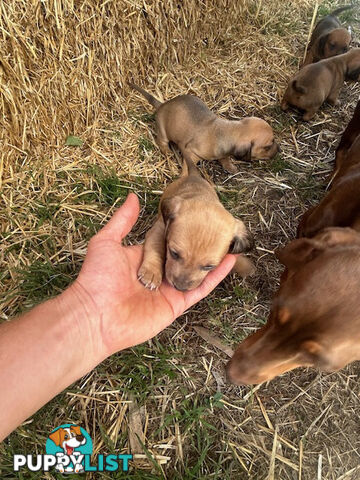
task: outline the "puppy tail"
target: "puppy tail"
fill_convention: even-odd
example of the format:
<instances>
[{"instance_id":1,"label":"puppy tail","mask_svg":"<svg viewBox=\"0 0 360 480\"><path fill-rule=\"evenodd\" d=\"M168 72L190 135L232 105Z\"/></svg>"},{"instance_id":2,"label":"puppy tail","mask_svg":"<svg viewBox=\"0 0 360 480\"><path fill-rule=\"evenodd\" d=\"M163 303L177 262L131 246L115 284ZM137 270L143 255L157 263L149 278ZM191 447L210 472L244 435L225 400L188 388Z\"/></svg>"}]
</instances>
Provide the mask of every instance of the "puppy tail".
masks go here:
<instances>
[{"instance_id":1,"label":"puppy tail","mask_svg":"<svg viewBox=\"0 0 360 480\"><path fill-rule=\"evenodd\" d=\"M307 92L307 88L303 86L299 85L297 80L294 80L292 84L293 89L297 92L303 94L305 94Z\"/></svg>"},{"instance_id":2,"label":"puppy tail","mask_svg":"<svg viewBox=\"0 0 360 480\"><path fill-rule=\"evenodd\" d=\"M332 12L331 13L332 16L336 16L344 11L351 9L355 7L355 5L347 5L342 7L341 7L337 9Z\"/></svg>"},{"instance_id":3,"label":"puppy tail","mask_svg":"<svg viewBox=\"0 0 360 480\"><path fill-rule=\"evenodd\" d=\"M157 109L158 108L162 105L162 102L161 102L152 95L147 92L143 89L135 84L131 82L129 82L129 86L137 91L144 96L147 101L154 107Z\"/></svg>"}]
</instances>

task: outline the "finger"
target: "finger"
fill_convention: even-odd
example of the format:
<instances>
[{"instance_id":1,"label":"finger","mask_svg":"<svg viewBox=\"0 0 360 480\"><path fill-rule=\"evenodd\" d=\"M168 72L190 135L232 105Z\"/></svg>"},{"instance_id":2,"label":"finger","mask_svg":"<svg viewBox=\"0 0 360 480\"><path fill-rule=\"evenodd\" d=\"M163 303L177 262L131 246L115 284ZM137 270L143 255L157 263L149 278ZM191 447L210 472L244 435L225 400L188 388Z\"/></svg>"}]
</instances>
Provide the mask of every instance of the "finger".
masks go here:
<instances>
[{"instance_id":1,"label":"finger","mask_svg":"<svg viewBox=\"0 0 360 480\"><path fill-rule=\"evenodd\" d=\"M231 270L234 266L237 257L236 255L228 254L216 269L208 274L203 281L200 286L195 289L184 294L185 304L185 308L188 308L196 303L209 294L226 276Z\"/></svg>"},{"instance_id":2,"label":"finger","mask_svg":"<svg viewBox=\"0 0 360 480\"><path fill-rule=\"evenodd\" d=\"M115 213L107 224L100 230L99 235L104 237L105 235L114 240L120 240L124 238L130 231L134 225L139 215L140 207L138 197L134 193L130 193L123 204Z\"/></svg>"}]
</instances>

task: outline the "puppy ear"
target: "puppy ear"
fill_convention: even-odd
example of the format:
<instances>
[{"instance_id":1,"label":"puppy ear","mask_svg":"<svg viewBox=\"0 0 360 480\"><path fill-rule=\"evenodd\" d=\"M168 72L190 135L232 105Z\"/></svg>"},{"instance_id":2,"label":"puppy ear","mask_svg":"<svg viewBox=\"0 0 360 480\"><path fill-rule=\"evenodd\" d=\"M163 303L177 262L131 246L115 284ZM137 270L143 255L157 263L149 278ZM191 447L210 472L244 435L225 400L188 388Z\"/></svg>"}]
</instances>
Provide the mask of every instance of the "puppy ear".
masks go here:
<instances>
[{"instance_id":1,"label":"puppy ear","mask_svg":"<svg viewBox=\"0 0 360 480\"><path fill-rule=\"evenodd\" d=\"M325 47L329 37L329 33L321 36L318 40L317 46L316 50L317 50L318 57L322 58L325 54Z\"/></svg>"},{"instance_id":2,"label":"puppy ear","mask_svg":"<svg viewBox=\"0 0 360 480\"><path fill-rule=\"evenodd\" d=\"M295 91L299 93L304 94L307 92L307 88L300 85L299 84L297 80L296 79L292 81L292 86Z\"/></svg>"},{"instance_id":3,"label":"puppy ear","mask_svg":"<svg viewBox=\"0 0 360 480\"><path fill-rule=\"evenodd\" d=\"M58 447L60 444L61 438L61 434L60 430L62 429L59 429L49 435L49 437Z\"/></svg>"},{"instance_id":4,"label":"puppy ear","mask_svg":"<svg viewBox=\"0 0 360 480\"><path fill-rule=\"evenodd\" d=\"M235 220L235 229L234 236L230 245L229 249L229 253L237 254L241 253L246 252L252 249L254 244L253 236L251 234L246 228L243 222L239 220Z\"/></svg>"},{"instance_id":5,"label":"puppy ear","mask_svg":"<svg viewBox=\"0 0 360 480\"><path fill-rule=\"evenodd\" d=\"M235 145L232 154L233 157L238 160L250 161L251 159L251 152L253 144L251 141L250 143L239 145Z\"/></svg>"},{"instance_id":6,"label":"puppy ear","mask_svg":"<svg viewBox=\"0 0 360 480\"><path fill-rule=\"evenodd\" d=\"M170 222L174 219L180 208L181 199L178 197L171 197L165 199L161 201L160 206L160 211L162 215L165 225L169 222Z\"/></svg>"},{"instance_id":7,"label":"puppy ear","mask_svg":"<svg viewBox=\"0 0 360 480\"><path fill-rule=\"evenodd\" d=\"M347 69L346 74L346 80L354 81L358 81L359 80L360 72L360 68L359 63L355 64L355 61L353 66L350 64Z\"/></svg>"},{"instance_id":8,"label":"puppy ear","mask_svg":"<svg viewBox=\"0 0 360 480\"><path fill-rule=\"evenodd\" d=\"M275 255L284 266L291 270L296 270L302 265L310 261L315 258L318 254L324 250L324 247L321 243L311 239L304 238L300 238L293 241L284 247L275 251Z\"/></svg>"},{"instance_id":9,"label":"puppy ear","mask_svg":"<svg viewBox=\"0 0 360 480\"><path fill-rule=\"evenodd\" d=\"M80 426L72 426L71 428L77 436L78 435L82 435Z\"/></svg>"},{"instance_id":10,"label":"puppy ear","mask_svg":"<svg viewBox=\"0 0 360 480\"><path fill-rule=\"evenodd\" d=\"M328 204L322 205L321 202L318 206L310 208L309 211L304 214L300 221L298 228L298 237L311 237L315 236L318 232L325 228L338 224L338 221L334 218L338 215L338 211L337 205Z\"/></svg>"}]
</instances>

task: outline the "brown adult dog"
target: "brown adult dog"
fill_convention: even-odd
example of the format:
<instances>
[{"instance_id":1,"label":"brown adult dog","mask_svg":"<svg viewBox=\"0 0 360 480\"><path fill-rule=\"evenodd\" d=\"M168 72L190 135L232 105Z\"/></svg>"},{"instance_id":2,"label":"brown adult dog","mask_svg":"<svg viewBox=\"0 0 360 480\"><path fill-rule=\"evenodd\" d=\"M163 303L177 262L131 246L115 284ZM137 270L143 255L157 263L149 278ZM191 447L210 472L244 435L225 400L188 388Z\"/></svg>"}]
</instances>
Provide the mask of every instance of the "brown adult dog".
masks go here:
<instances>
[{"instance_id":1,"label":"brown adult dog","mask_svg":"<svg viewBox=\"0 0 360 480\"><path fill-rule=\"evenodd\" d=\"M239 345L227 368L229 378L236 384L260 383L299 366L314 366L326 371L337 370L353 360L360 359L360 304L357 299L360 285L360 101L342 137L336 155L336 173L332 189L318 206L308 211L301 220L298 235L313 237L296 239L276 254L286 268L281 278L281 286L275 297L268 323L262 328Z\"/></svg>"},{"instance_id":2,"label":"brown adult dog","mask_svg":"<svg viewBox=\"0 0 360 480\"><path fill-rule=\"evenodd\" d=\"M129 84L143 95L156 109L156 121L157 143L163 154L169 153L169 143L172 142L178 146L183 156L191 160L196 164L201 160L218 160L226 171L233 173L237 172L237 168L229 157L232 156L238 159L248 160L253 159L270 159L277 153L278 147L274 139L273 130L267 122L257 117L250 117L239 120L229 120L218 117L196 96L188 95L180 95L166 102L162 103L137 85Z\"/></svg>"},{"instance_id":3,"label":"brown adult dog","mask_svg":"<svg viewBox=\"0 0 360 480\"><path fill-rule=\"evenodd\" d=\"M248 384L259 383L270 380L277 375L301 366L312 366L328 372L336 371L352 361L360 359L360 303L358 299L360 286L360 234L351 228L330 228L324 230L312 239L302 238L293 241L276 254L287 269L281 279L281 285L275 297L267 324L239 345L227 366L228 377L235 384Z\"/></svg>"},{"instance_id":4,"label":"brown adult dog","mask_svg":"<svg viewBox=\"0 0 360 480\"><path fill-rule=\"evenodd\" d=\"M353 4L339 8L319 21L315 27L310 40L303 66L308 64L317 62L320 60L342 54L348 51L351 40L351 34L347 29L342 27L337 15L346 10L353 8Z\"/></svg>"},{"instance_id":5,"label":"brown adult dog","mask_svg":"<svg viewBox=\"0 0 360 480\"><path fill-rule=\"evenodd\" d=\"M163 278L164 270L167 281L178 290L184 291L196 288L203 280L209 271L214 269L221 261L228 252L239 253L249 250L252 245L252 238L242 221L234 218L221 204L213 187L201 176L193 162L185 157L182 175L165 189L160 201L158 218L152 228L147 232L145 241L143 262L138 272L138 278L147 288L154 289L158 288ZM253 265L246 257L240 256L234 269L239 273L245 276L253 271Z\"/></svg>"},{"instance_id":6,"label":"brown adult dog","mask_svg":"<svg viewBox=\"0 0 360 480\"><path fill-rule=\"evenodd\" d=\"M290 81L286 90L280 107L285 111L291 106L296 107L304 111L303 118L306 121L311 120L325 101L334 105L338 104L338 96L341 88L345 80L349 80L358 81L360 73L360 48L355 48L344 54L329 58L306 66L297 73Z\"/></svg>"},{"instance_id":7,"label":"brown adult dog","mask_svg":"<svg viewBox=\"0 0 360 480\"><path fill-rule=\"evenodd\" d=\"M360 101L356 108L352 119L343 134L340 143L336 152L336 164L331 189L317 206L311 208L302 216L298 229L298 236L312 237L324 228L333 226L344 227L351 227L360 230L360 117Z\"/></svg>"}]
</instances>

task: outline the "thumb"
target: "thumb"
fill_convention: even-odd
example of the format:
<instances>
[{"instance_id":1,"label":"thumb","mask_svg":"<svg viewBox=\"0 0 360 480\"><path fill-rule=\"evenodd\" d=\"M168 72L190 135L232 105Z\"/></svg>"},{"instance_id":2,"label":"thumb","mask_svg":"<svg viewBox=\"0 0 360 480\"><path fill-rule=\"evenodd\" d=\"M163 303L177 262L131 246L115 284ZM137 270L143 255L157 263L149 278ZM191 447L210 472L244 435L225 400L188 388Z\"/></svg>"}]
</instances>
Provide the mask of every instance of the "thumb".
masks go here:
<instances>
[{"instance_id":1,"label":"thumb","mask_svg":"<svg viewBox=\"0 0 360 480\"><path fill-rule=\"evenodd\" d=\"M232 254L228 254L216 269L208 274L203 281L200 286L195 289L184 294L185 304L185 309L186 309L193 305L209 294L226 276L231 270L234 266L237 256Z\"/></svg>"},{"instance_id":2,"label":"thumb","mask_svg":"<svg viewBox=\"0 0 360 480\"><path fill-rule=\"evenodd\" d=\"M111 239L120 241L130 232L136 221L139 215L139 211L140 209L138 197L134 193L130 193L123 204L115 213L107 224L102 228L98 234L104 237L106 236Z\"/></svg>"}]
</instances>

